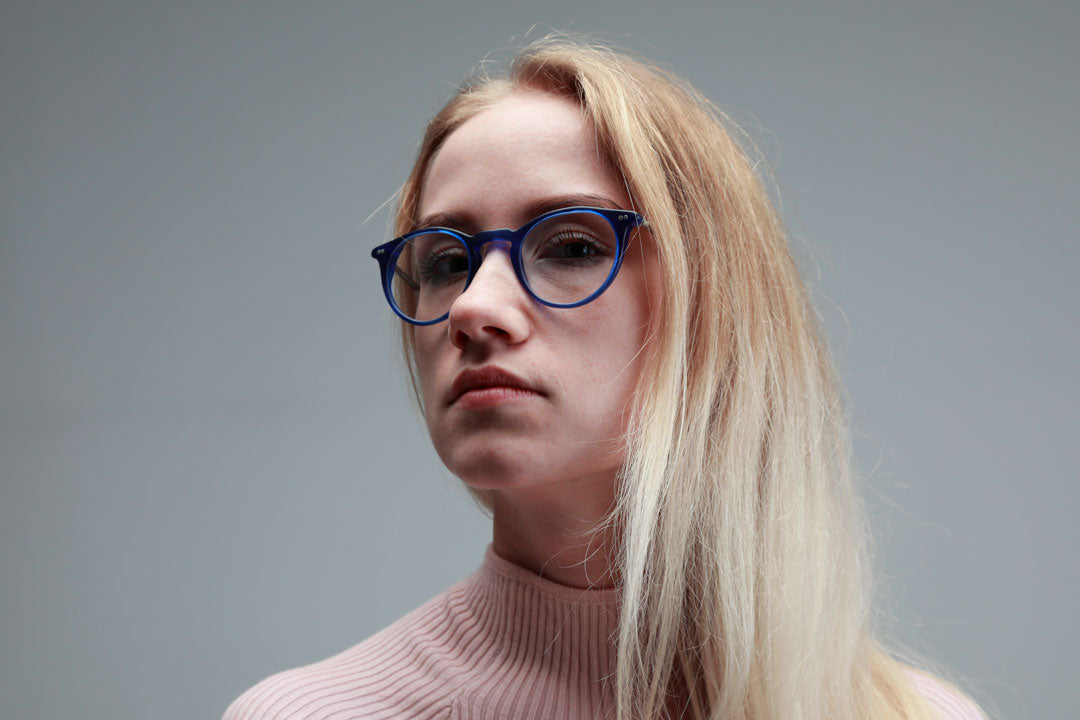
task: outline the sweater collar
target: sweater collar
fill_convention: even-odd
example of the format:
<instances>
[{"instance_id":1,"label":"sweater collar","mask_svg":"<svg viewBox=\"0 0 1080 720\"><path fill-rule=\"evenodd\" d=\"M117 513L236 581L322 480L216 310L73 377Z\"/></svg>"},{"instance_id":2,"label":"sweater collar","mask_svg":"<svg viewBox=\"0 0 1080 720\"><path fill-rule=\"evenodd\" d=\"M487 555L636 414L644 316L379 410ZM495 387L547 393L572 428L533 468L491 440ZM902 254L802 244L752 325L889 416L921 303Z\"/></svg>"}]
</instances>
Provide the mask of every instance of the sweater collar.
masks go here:
<instances>
[{"instance_id":1,"label":"sweater collar","mask_svg":"<svg viewBox=\"0 0 1080 720\"><path fill-rule=\"evenodd\" d=\"M514 658L513 663L532 668L542 674L555 668L572 669L586 684L598 688L614 671L620 592L617 588L585 589L569 587L544 578L534 571L517 565L497 555L489 545L482 566L462 583L464 594L455 604L456 623L478 642L495 650L493 657Z\"/></svg>"},{"instance_id":2,"label":"sweater collar","mask_svg":"<svg viewBox=\"0 0 1080 720\"><path fill-rule=\"evenodd\" d=\"M543 577L534 571L516 564L498 555L494 550L493 545L489 544L486 549L483 563L479 572L519 583L533 590L538 596L552 599L561 603L606 605L616 611L620 592L618 588L578 588L565 585Z\"/></svg>"}]
</instances>

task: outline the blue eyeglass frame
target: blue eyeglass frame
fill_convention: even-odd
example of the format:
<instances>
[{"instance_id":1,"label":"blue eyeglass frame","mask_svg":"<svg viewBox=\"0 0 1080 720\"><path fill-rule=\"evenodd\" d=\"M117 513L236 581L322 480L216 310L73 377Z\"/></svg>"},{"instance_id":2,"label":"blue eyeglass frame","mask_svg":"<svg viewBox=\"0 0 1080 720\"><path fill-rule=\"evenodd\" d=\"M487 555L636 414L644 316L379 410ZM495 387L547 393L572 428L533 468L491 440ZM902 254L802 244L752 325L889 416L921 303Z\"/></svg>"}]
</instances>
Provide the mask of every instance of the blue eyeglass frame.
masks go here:
<instances>
[{"instance_id":1,"label":"blue eyeglass frame","mask_svg":"<svg viewBox=\"0 0 1080 720\"><path fill-rule=\"evenodd\" d=\"M644 216L632 211L597 207L575 206L544 213L518 229L494 229L470 235L446 227L429 227L416 230L374 248L370 255L378 261L384 294L394 313L403 320L413 325L424 326L436 324L448 319L449 311L435 320L422 321L409 318L395 303L391 290L392 272L398 257L409 240L422 234L443 233L455 238L464 244L468 251L469 270L462 293L470 286L483 260L481 249L490 242L509 242L512 265L519 283L536 302L552 308L570 308L582 306L594 300L608 288L618 274L628 243L630 231L636 227L648 227ZM598 289L585 299L571 304L552 303L537 296L529 286L524 271L521 255L524 237L538 224L561 215L586 212L603 217L614 230L616 239L616 256L608 276Z\"/></svg>"}]
</instances>

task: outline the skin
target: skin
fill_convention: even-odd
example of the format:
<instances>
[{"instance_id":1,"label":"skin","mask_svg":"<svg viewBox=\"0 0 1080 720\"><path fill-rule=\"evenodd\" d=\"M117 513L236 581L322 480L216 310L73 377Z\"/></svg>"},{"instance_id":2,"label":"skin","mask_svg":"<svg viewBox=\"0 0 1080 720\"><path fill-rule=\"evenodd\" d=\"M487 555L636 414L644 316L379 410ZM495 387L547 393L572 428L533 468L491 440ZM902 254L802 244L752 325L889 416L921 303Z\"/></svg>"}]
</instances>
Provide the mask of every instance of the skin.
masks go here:
<instances>
[{"instance_id":1,"label":"skin","mask_svg":"<svg viewBox=\"0 0 1080 720\"><path fill-rule=\"evenodd\" d=\"M471 487L494 491L493 548L498 555L567 586L611 586L611 536L585 536L613 507L617 471L624 460L623 441L628 405L639 379L652 312L650 299L659 295L657 256L646 231L636 230L616 281L597 299L576 309L552 309L536 303L516 280L506 245L491 244L473 282L452 306L448 322L415 330L415 345L428 427L436 450L447 467ZM518 91L467 121L448 137L429 167L420 201L420 225L447 225L469 233L495 228L517 228L537 215L537 206L605 205L625 209L632 207L623 182L600 158L593 129L578 106L567 100L537 91ZM449 401L451 384L463 369L496 366L525 380L532 391L491 390L472 396L473 402Z\"/></svg>"}]
</instances>

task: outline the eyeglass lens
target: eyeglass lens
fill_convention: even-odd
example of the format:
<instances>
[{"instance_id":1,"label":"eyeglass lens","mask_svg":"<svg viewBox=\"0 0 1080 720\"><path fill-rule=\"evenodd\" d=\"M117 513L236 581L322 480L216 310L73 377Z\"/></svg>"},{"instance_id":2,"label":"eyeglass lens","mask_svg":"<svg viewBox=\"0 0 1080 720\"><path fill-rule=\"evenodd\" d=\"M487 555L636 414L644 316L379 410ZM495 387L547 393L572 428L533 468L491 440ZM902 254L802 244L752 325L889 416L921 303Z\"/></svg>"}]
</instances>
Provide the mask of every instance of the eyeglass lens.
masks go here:
<instances>
[{"instance_id":1,"label":"eyeglass lens","mask_svg":"<svg viewBox=\"0 0 1080 720\"><path fill-rule=\"evenodd\" d=\"M616 258L618 241L612 225L603 216L590 212L574 212L553 216L534 226L523 239L521 250L522 267L528 288L537 298L554 305L572 305L588 298L599 290L610 277ZM463 293L470 274L470 255L463 240L448 232L435 230L418 235L407 241L393 262L391 290L395 304L410 318L423 322L432 321L446 314L457 297Z\"/></svg>"}]
</instances>

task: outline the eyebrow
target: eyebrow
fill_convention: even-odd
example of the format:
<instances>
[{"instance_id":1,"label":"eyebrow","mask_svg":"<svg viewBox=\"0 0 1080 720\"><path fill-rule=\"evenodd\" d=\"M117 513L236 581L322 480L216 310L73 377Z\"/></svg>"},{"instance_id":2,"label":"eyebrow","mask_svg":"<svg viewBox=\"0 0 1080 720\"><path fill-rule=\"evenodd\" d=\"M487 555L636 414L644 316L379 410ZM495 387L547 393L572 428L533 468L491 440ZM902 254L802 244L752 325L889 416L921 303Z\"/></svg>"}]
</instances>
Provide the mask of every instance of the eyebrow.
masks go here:
<instances>
[{"instance_id":1,"label":"eyebrow","mask_svg":"<svg viewBox=\"0 0 1080 720\"><path fill-rule=\"evenodd\" d=\"M524 206L522 213L526 221L552 211L572 207L584 206L589 207L601 207L611 209L620 209L618 204L606 196L587 193L569 194L545 197L531 202ZM443 227L470 233L476 231L477 224L469 213L445 212L438 212L423 217L409 232L424 228Z\"/></svg>"}]
</instances>

